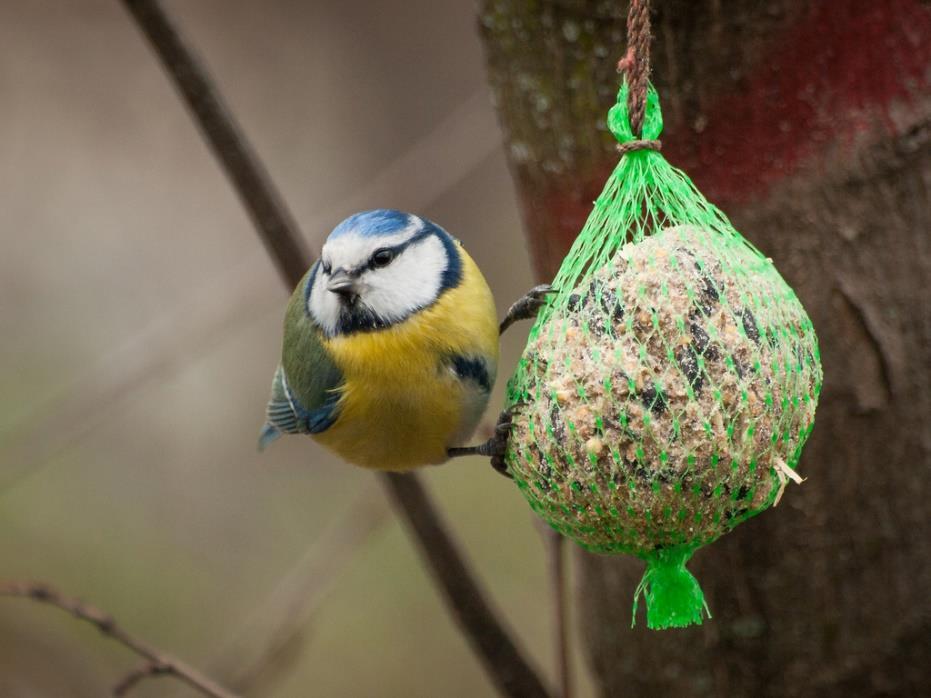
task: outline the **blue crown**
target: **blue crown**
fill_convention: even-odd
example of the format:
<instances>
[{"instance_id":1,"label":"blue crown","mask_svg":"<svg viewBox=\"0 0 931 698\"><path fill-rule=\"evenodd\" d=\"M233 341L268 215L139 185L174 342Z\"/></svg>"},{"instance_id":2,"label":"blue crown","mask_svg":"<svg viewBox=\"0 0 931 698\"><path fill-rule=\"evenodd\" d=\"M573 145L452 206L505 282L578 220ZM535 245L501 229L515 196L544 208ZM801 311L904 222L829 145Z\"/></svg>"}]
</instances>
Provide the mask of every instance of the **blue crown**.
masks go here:
<instances>
[{"instance_id":1,"label":"blue crown","mask_svg":"<svg viewBox=\"0 0 931 698\"><path fill-rule=\"evenodd\" d=\"M336 226L330 234L331 239L352 232L365 237L375 237L391 235L408 226L412 221L413 217L409 214L401 211L390 209L378 209L356 213L350 216Z\"/></svg>"}]
</instances>

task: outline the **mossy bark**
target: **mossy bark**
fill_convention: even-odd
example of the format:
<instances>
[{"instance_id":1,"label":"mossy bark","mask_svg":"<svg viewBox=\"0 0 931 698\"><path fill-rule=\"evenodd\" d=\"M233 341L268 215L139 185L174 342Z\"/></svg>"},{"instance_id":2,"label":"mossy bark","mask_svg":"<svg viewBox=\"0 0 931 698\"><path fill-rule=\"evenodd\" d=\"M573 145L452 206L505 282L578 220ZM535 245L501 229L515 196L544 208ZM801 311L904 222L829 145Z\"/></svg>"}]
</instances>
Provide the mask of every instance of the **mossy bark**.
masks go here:
<instances>
[{"instance_id":1,"label":"mossy bark","mask_svg":"<svg viewBox=\"0 0 931 698\"><path fill-rule=\"evenodd\" d=\"M825 382L814 431L799 469L809 481L788 491L778 508L747 522L696 556L691 565L716 616L704 626L660 633L630 626L630 596L643 570L638 560L578 554L582 575L575 600L587 657L602 695L918 695L931 681L931 519L926 512L931 496L931 305L927 300L931 264L931 100L926 69L931 62L931 8L917 0L831 3L657 0L653 16L653 75L665 112L664 156L690 174L706 196L725 210L740 231L774 261L812 316L822 348ZM541 280L550 280L617 158L603 122L617 90L616 61L623 52L626 3L591 0L484 0L479 23L535 268Z\"/></svg>"}]
</instances>

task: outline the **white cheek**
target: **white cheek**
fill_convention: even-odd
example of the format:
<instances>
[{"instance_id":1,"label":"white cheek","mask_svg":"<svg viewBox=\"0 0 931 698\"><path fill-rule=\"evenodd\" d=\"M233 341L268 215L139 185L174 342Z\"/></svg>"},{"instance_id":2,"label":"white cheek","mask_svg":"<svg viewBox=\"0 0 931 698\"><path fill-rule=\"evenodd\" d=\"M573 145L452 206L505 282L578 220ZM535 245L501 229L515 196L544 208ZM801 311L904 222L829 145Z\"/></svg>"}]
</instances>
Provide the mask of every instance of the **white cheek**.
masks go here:
<instances>
[{"instance_id":1,"label":"white cheek","mask_svg":"<svg viewBox=\"0 0 931 698\"><path fill-rule=\"evenodd\" d=\"M388 266L364 274L362 280L366 286L363 298L365 304L381 317L391 321L397 321L406 317L412 312L429 305L436 299L440 291L442 277L447 265L446 251L439 239L432 237L409 248Z\"/></svg>"},{"instance_id":2,"label":"white cheek","mask_svg":"<svg viewBox=\"0 0 931 698\"><path fill-rule=\"evenodd\" d=\"M322 328L329 334L335 333L340 313L340 305L336 294L329 292L326 287L326 277L318 271L311 291L308 306L308 311L317 323Z\"/></svg>"}]
</instances>

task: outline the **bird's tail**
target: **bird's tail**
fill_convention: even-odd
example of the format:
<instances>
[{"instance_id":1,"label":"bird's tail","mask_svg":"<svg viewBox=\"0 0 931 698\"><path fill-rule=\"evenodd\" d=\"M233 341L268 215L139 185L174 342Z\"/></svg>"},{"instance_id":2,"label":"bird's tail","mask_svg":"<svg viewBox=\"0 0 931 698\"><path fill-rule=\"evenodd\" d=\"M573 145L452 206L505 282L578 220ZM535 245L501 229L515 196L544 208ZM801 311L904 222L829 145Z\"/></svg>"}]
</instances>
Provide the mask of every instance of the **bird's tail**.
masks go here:
<instances>
[{"instance_id":1,"label":"bird's tail","mask_svg":"<svg viewBox=\"0 0 931 698\"><path fill-rule=\"evenodd\" d=\"M267 446L281 436L282 432L272 424L266 423L263 427L258 440L258 449L260 452L265 450Z\"/></svg>"}]
</instances>

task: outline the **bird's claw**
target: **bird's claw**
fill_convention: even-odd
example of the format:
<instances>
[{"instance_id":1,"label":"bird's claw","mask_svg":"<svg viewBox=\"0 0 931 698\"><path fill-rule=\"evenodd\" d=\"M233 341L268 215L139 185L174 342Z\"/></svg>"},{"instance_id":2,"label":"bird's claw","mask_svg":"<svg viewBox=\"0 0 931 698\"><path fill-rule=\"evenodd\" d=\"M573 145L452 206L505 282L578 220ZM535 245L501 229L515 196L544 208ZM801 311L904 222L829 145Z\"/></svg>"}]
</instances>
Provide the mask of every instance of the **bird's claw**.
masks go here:
<instances>
[{"instance_id":1,"label":"bird's claw","mask_svg":"<svg viewBox=\"0 0 931 698\"><path fill-rule=\"evenodd\" d=\"M506 457L512 424L512 416L511 407L501 413L496 424L493 436L483 443L478 445L462 447L455 447L447 449L447 453L450 458L471 455L478 455L489 457L493 468L498 472L508 478L513 478L507 471Z\"/></svg>"},{"instance_id":2,"label":"bird's claw","mask_svg":"<svg viewBox=\"0 0 931 698\"><path fill-rule=\"evenodd\" d=\"M505 459L509 441L513 418L511 410L509 409L502 412L495 427L495 432L488 442L489 455L492 467L499 473L509 478L513 477L507 472L507 466Z\"/></svg>"},{"instance_id":3,"label":"bird's claw","mask_svg":"<svg viewBox=\"0 0 931 698\"><path fill-rule=\"evenodd\" d=\"M548 294L555 292L553 288L550 284L542 284L532 288L520 299L512 306L513 311L516 319L530 319L536 316L539 310L546 302Z\"/></svg>"},{"instance_id":4,"label":"bird's claw","mask_svg":"<svg viewBox=\"0 0 931 698\"><path fill-rule=\"evenodd\" d=\"M500 333L502 333L513 323L520 320L531 319L535 317L542 306L545 305L548 295L554 292L553 287L549 284L541 284L531 289L522 297L512 304L500 326Z\"/></svg>"}]
</instances>

